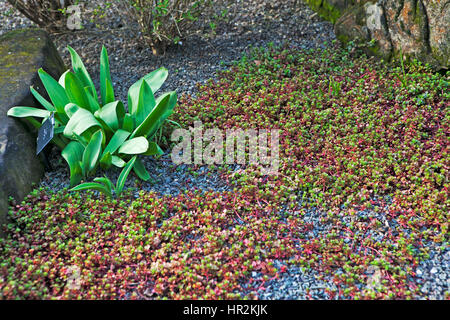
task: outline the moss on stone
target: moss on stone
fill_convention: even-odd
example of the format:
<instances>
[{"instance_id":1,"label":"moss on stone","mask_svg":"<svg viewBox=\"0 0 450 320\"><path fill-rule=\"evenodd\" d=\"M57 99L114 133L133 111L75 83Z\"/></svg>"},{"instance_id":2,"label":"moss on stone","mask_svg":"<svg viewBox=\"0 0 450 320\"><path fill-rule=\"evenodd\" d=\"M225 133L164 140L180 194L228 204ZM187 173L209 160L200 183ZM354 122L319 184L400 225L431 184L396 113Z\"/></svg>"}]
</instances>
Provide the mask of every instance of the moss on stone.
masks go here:
<instances>
[{"instance_id":1,"label":"moss on stone","mask_svg":"<svg viewBox=\"0 0 450 320\"><path fill-rule=\"evenodd\" d=\"M341 34L337 34L336 36L339 41L344 44L348 44L350 41L349 37L347 35L340 33Z\"/></svg>"},{"instance_id":2,"label":"moss on stone","mask_svg":"<svg viewBox=\"0 0 450 320\"><path fill-rule=\"evenodd\" d=\"M14 79L17 81L26 75L38 71L29 69L33 68L37 61L34 61L43 47L43 43L40 37L38 29L20 29L5 34L0 37L0 80L10 83ZM41 36L44 37L45 33ZM0 88L2 85L0 82Z\"/></svg>"},{"instance_id":3,"label":"moss on stone","mask_svg":"<svg viewBox=\"0 0 450 320\"><path fill-rule=\"evenodd\" d=\"M333 23L335 23L338 18L340 17L341 13L338 9L329 3L328 1L324 0L320 8L318 8L318 13L325 19Z\"/></svg>"},{"instance_id":4,"label":"moss on stone","mask_svg":"<svg viewBox=\"0 0 450 320\"><path fill-rule=\"evenodd\" d=\"M305 0L308 5L324 19L332 22L335 26L337 37L342 43L346 44L352 40L363 44L370 40L369 36L364 37L364 28L366 25L366 12L365 8L367 3L375 4L377 0ZM428 1L424 3L420 2L415 6L411 17L413 24L417 26L421 31L420 38L418 41L422 43L420 52L416 51L410 58L416 58L421 61L429 64L438 69L447 69L450 61L450 51L447 44L448 38L442 41L444 44L439 41L434 41L439 43L439 48L433 45L433 41L428 40L425 31L429 22L425 8L427 5L434 10L438 10L439 6L433 1ZM387 61L399 58L399 52L391 52L376 45L367 48L366 52L377 56ZM349 15L357 28L343 28L339 26L340 20L344 20ZM401 19L399 22L401 28L411 37L411 32ZM431 42L429 45L424 42ZM384 41L390 41L388 38Z\"/></svg>"},{"instance_id":5,"label":"moss on stone","mask_svg":"<svg viewBox=\"0 0 450 320\"><path fill-rule=\"evenodd\" d=\"M42 66L55 77L59 75L53 71L66 69L53 44L49 39L45 31L37 28L31 28L29 29L21 29L12 31L0 36L0 88L3 92L9 92L13 93L14 88L22 81L28 82L37 75L37 66Z\"/></svg>"},{"instance_id":6,"label":"moss on stone","mask_svg":"<svg viewBox=\"0 0 450 320\"><path fill-rule=\"evenodd\" d=\"M447 49L444 53L442 49L443 48L438 48L431 46L431 49L433 57L434 57L439 64L441 69L447 69L448 71L448 67L450 64L450 50Z\"/></svg>"},{"instance_id":7,"label":"moss on stone","mask_svg":"<svg viewBox=\"0 0 450 320\"><path fill-rule=\"evenodd\" d=\"M18 39L22 39L26 38L28 40L20 43L20 47L22 48L21 52L27 52L30 54L41 48L41 42L40 38L42 33L42 37L45 37L45 33L42 29L34 28L28 29L21 29L8 32L1 36L0 37L0 53L2 49L4 50L12 45L15 47L14 44L19 44Z\"/></svg>"},{"instance_id":8,"label":"moss on stone","mask_svg":"<svg viewBox=\"0 0 450 320\"><path fill-rule=\"evenodd\" d=\"M324 19L333 23L335 23L342 13L341 12L337 7L330 3L326 0L306 0L306 3Z\"/></svg>"}]
</instances>

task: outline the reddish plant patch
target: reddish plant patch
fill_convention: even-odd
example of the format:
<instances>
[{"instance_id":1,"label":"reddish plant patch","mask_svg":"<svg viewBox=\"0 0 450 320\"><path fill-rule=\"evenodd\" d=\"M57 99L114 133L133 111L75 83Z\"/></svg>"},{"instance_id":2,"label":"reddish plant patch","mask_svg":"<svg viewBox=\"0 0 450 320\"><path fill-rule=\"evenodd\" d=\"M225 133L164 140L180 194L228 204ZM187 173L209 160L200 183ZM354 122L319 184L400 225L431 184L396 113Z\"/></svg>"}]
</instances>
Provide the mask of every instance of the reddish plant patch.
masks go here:
<instances>
[{"instance_id":1,"label":"reddish plant patch","mask_svg":"<svg viewBox=\"0 0 450 320\"><path fill-rule=\"evenodd\" d=\"M448 78L433 73L423 66L412 65L406 74L405 87L399 79L402 73L364 56L352 57L349 52L336 48L308 52L270 48L256 51L222 74L217 82L211 82L200 88L196 98L186 97L181 99L175 120L185 127L200 119L206 127L233 128L280 129L280 176L262 176L257 167L247 166L238 171L222 168L223 178L235 187L234 192L201 194L193 191L174 197L164 197L143 193L136 200L129 195L117 200L62 192L55 194L42 190L32 193L23 204L13 207L9 238L1 241L0 292L3 298L208 298L213 299L255 297L255 292L243 292L241 284L250 281L252 271L262 272L262 278L255 290L287 268L274 269L274 260L281 260L317 270L334 281L338 291L328 290L329 298L411 298L420 293L414 281L414 270L420 260L427 258L427 243L433 242L448 246L449 130ZM74 266L80 275L72 282Z\"/></svg>"},{"instance_id":2,"label":"reddish plant patch","mask_svg":"<svg viewBox=\"0 0 450 320\"><path fill-rule=\"evenodd\" d=\"M13 216L16 222L10 238L2 247L1 284L3 298L44 298L147 298L166 297L178 299L189 298L199 299L240 298L239 282L255 269L272 278L277 271L272 265L273 259L285 259L293 254L293 242L289 237L279 238L279 234L286 234L290 228L289 223L282 223L263 209L250 205L251 199L231 193L217 194L186 193L176 197L157 198L155 194L143 194L137 199L126 197L117 201L94 197L89 193L82 196L78 194L72 195L62 192L49 196L44 190L35 192L27 198L27 203L16 207ZM68 285L75 267L79 272L79 287ZM296 227L301 227L301 221L296 221Z\"/></svg>"}]
</instances>

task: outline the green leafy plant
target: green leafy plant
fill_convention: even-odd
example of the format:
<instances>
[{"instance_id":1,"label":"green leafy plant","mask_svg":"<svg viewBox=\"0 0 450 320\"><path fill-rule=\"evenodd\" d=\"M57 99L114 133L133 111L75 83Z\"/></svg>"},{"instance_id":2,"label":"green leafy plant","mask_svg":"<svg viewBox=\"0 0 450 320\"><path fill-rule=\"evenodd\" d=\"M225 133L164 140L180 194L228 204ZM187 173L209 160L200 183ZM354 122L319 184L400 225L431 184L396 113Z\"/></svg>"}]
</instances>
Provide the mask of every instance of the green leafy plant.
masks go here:
<instances>
[{"instance_id":1,"label":"green leafy plant","mask_svg":"<svg viewBox=\"0 0 450 320\"><path fill-rule=\"evenodd\" d=\"M215 34L216 32L217 27L216 23L212 22L209 23L209 24L211 31L212 34Z\"/></svg>"},{"instance_id":2,"label":"green leafy plant","mask_svg":"<svg viewBox=\"0 0 450 320\"><path fill-rule=\"evenodd\" d=\"M195 29L195 23L202 17L210 17L208 10L212 8L212 0L179 0L175 1L171 0L120 0L128 9L129 15L135 19L139 23L145 42L152 48L154 55L160 55L164 53L169 44L176 43L185 38Z\"/></svg>"},{"instance_id":3,"label":"green leafy plant","mask_svg":"<svg viewBox=\"0 0 450 320\"><path fill-rule=\"evenodd\" d=\"M337 97L339 96L341 91L342 83L338 81L336 81L331 77L330 76L329 83L329 92L333 95Z\"/></svg>"},{"instance_id":4,"label":"green leafy plant","mask_svg":"<svg viewBox=\"0 0 450 320\"><path fill-rule=\"evenodd\" d=\"M105 170L113 166L121 168L125 166L126 162L135 155L161 155L163 151L155 141L158 131L163 123L172 113L177 101L176 92L172 91L155 98L154 93L162 86L168 75L167 69L163 68L158 69L146 75L130 87L128 93L128 112L126 112L124 104L115 98L110 72L108 56L105 46L102 50L100 60L100 96L97 95L97 91L90 76L77 52L69 47L72 61L73 73L69 70L64 73L58 81L54 79L41 68L38 73L51 101L47 100L35 90L31 88L32 93L45 109L30 107L17 106L8 111L9 116L27 118L38 129L41 124L32 117L47 119L53 113L55 117L55 137L52 141L62 149L62 155L70 167L70 181L72 186L77 184L83 179L93 174L99 165ZM148 180L150 176L140 160L135 159L133 169L138 177L144 180Z\"/></svg>"},{"instance_id":5,"label":"green leafy plant","mask_svg":"<svg viewBox=\"0 0 450 320\"><path fill-rule=\"evenodd\" d=\"M135 164L138 156L134 156L126 165L119 176L115 186L111 180L105 176L106 177L100 177L94 178L94 182L83 183L71 189L71 191L96 190L104 194L109 197L113 197L113 192L115 192L116 196L120 196L122 192L127 178Z\"/></svg>"},{"instance_id":6,"label":"green leafy plant","mask_svg":"<svg viewBox=\"0 0 450 320\"><path fill-rule=\"evenodd\" d=\"M402 74L401 76L396 74L396 78L402 83L402 86L406 88L408 84L405 69L404 62L403 51L401 47L400 49L400 62Z\"/></svg>"}]
</instances>

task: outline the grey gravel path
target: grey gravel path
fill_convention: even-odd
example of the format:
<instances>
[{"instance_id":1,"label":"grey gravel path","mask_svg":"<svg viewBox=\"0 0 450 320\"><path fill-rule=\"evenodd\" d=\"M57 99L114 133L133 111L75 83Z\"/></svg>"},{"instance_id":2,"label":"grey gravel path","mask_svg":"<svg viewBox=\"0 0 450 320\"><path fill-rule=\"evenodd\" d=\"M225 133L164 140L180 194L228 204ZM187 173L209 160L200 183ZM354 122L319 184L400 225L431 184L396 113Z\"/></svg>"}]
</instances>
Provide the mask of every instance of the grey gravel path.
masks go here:
<instances>
[{"instance_id":1,"label":"grey gravel path","mask_svg":"<svg viewBox=\"0 0 450 320\"><path fill-rule=\"evenodd\" d=\"M150 174L151 178L148 182L144 182L131 175L125 184L125 188L131 188L135 189L135 196L138 197L140 190L151 192L155 192L165 196L169 195L174 196L187 190L212 191L230 191L231 187L223 180L217 171L207 166L202 166L196 167L189 165L182 164L177 166L173 164L169 154L165 154L161 158L157 160L150 157L141 158ZM66 163L55 152L51 154L50 162L53 167L52 170L47 170L44 177L41 182L40 186L49 188L56 191L65 188L69 188L69 182L70 178ZM114 167L106 172L98 172L98 176L104 174L108 176L112 181L116 181L120 173L120 169Z\"/></svg>"},{"instance_id":2,"label":"grey gravel path","mask_svg":"<svg viewBox=\"0 0 450 320\"><path fill-rule=\"evenodd\" d=\"M438 246L432 242L428 244L430 259L421 262L415 271L416 275L415 282L421 285L421 290L420 288L421 295L416 298L421 299L441 300L450 298L450 248L447 246Z\"/></svg>"},{"instance_id":3,"label":"grey gravel path","mask_svg":"<svg viewBox=\"0 0 450 320\"><path fill-rule=\"evenodd\" d=\"M276 300L281 299L295 300L312 299L331 299L325 289L333 291L337 289L330 275L320 274L317 270L305 269L295 266L291 266L278 278L272 279L256 292L260 299ZM443 300L450 298L450 247L448 242L441 245L428 241L422 246L429 249L429 259L422 261L415 270L416 277L408 277L408 281L421 286L420 291L414 298L419 299ZM321 219L326 217L326 213L313 208L307 210L303 217L304 221L313 227L305 236L305 239L326 238L333 228L331 223L322 223ZM400 227L394 218L387 223L385 212L389 212L389 199L386 198L388 205L378 212L371 210L362 210L355 213L357 219L374 218L385 224L384 232L399 230ZM388 240L383 237L378 233L374 233L373 229L368 228L367 232L361 236L365 239L370 238L374 241L382 241L388 244ZM363 250L359 242L350 244L356 251ZM255 272L253 280L257 284L262 275ZM340 217L341 223L349 223L349 216ZM278 261L275 267L279 270L286 262ZM366 284L359 283L355 285L361 290L366 289ZM365 272L369 277L376 270L368 268ZM248 287L248 291L254 291L258 286L253 285ZM335 274L344 272L340 267L334 271ZM344 299L337 294L333 299ZM318 279L319 274L322 279Z\"/></svg>"}]
</instances>

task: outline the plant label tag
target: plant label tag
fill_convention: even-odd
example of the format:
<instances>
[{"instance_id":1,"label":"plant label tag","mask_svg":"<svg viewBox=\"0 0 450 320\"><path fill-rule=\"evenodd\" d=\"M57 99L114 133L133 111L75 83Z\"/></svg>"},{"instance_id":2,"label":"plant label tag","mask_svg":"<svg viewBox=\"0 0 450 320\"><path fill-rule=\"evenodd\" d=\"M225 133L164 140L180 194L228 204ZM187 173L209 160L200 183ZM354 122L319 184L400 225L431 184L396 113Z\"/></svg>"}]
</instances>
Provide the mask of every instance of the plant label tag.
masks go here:
<instances>
[{"instance_id":1,"label":"plant label tag","mask_svg":"<svg viewBox=\"0 0 450 320\"><path fill-rule=\"evenodd\" d=\"M55 122L54 113L51 113L50 117L43 123L38 132L37 143L37 154L36 152L37 156L53 138L54 136L54 128Z\"/></svg>"}]
</instances>

